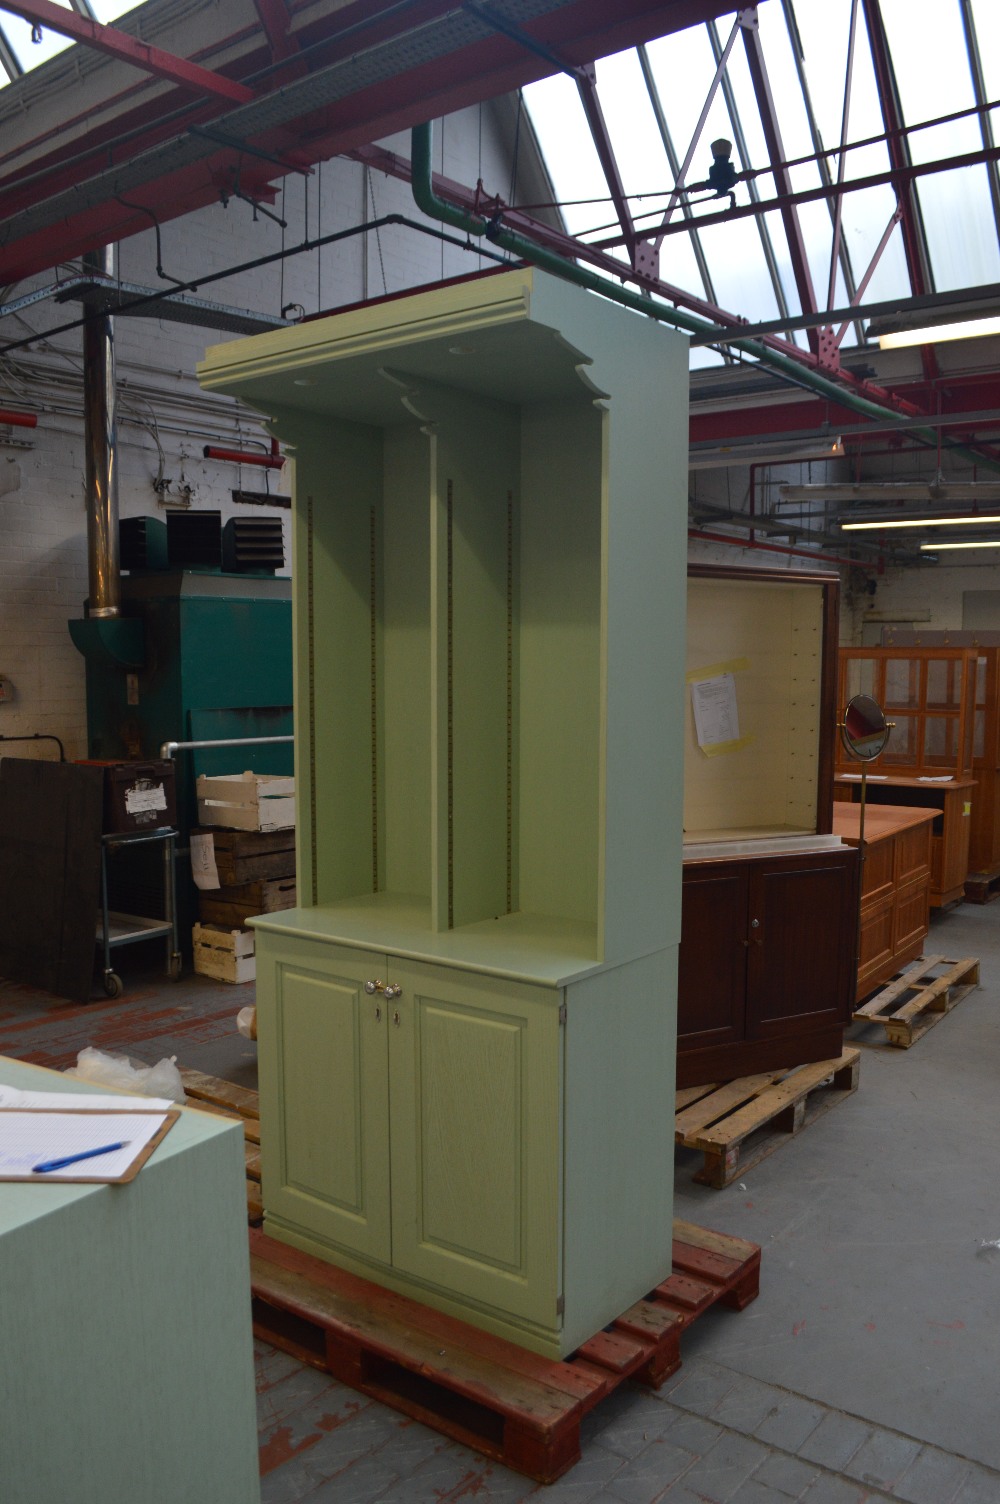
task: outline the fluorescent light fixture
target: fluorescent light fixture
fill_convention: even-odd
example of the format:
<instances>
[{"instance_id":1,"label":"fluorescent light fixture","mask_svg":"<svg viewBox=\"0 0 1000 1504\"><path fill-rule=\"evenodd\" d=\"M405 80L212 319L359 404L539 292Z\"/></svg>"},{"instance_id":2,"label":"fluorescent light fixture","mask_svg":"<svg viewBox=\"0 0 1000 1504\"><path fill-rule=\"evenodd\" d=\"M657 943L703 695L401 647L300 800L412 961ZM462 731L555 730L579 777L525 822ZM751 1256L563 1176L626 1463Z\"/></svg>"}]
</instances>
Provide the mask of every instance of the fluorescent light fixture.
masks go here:
<instances>
[{"instance_id":1,"label":"fluorescent light fixture","mask_svg":"<svg viewBox=\"0 0 1000 1504\"><path fill-rule=\"evenodd\" d=\"M1000 538L988 540L956 541L939 541L919 545L920 551L931 551L935 552L947 550L995 548L1000 547Z\"/></svg>"},{"instance_id":2,"label":"fluorescent light fixture","mask_svg":"<svg viewBox=\"0 0 1000 1504\"><path fill-rule=\"evenodd\" d=\"M1000 335L1000 315L957 322L927 325L911 329L878 335L879 348L884 350L900 348L937 342L949 341L993 335Z\"/></svg>"},{"instance_id":3,"label":"fluorescent light fixture","mask_svg":"<svg viewBox=\"0 0 1000 1504\"><path fill-rule=\"evenodd\" d=\"M948 481L937 480L916 482L812 483L805 485L778 485L779 499L804 502L818 500L847 506L868 503L880 506L884 514L899 502L923 502L925 507L939 509L949 504L959 507L972 508L986 504L1000 506L1000 483L985 481Z\"/></svg>"},{"instance_id":4,"label":"fluorescent light fixture","mask_svg":"<svg viewBox=\"0 0 1000 1504\"><path fill-rule=\"evenodd\" d=\"M794 463L815 460L828 460L843 456L844 450L841 437L799 443L749 444L716 445L690 448L688 469L693 470L760 464Z\"/></svg>"},{"instance_id":5,"label":"fluorescent light fixture","mask_svg":"<svg viewBox=\"0 0 1000 1504\"><path fill-rule=\"evenodd\" d=\"M963 525L983 525L1000 524L1000 514L980 514L969 515L942 514L934 515L917 515L886 517L861 521L851 521L839 520L839 525L842 531L876 530L954 526Z\"/></svg>"}]
</instances>

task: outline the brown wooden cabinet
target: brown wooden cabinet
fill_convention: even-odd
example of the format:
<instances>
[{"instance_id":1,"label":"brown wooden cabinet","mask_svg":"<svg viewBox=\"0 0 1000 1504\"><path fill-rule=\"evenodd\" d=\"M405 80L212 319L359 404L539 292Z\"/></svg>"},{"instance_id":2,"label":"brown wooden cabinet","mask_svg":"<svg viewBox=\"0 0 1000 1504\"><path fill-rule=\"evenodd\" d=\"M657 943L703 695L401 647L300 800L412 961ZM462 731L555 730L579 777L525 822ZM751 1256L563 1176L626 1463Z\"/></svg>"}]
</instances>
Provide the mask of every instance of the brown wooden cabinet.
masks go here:
<instances>
[{"instance_id":1,"label":"brown wooden cabinet","mask_svg":"<svg viewBox=\"0 0 1000 1504\"><path fill-rule=\"evenodd\" d=\"M857 918L857 852L835 843L825 849L685 861L678 994L678 1086L687 1086L837 1056L854 995Z\"/></svg>"},{"instance_id":2,"label":"brown wooden cabinet","mask_svg":"<svg viewBox=\"0 0 1000 1504\"><path fill-rule=\"evenodd\" d=\"M946 782L930 782L917 779L869 773L867 783L867 807L869 812L876 807L924 807L932 812L930 863L930 906L937 908L949 907L963 899L969 866L971 815L976 787L973 778L951 779ZM861 791L860 774L837 775L834 796L836 802L859 803Z\"/></svg>"},{"instance_id":3,"label":"brown wooden cabinet","mask_svg":"<svg viewBox=\"0 0 1000 1504\"><path fill-rule=\"evenodd\" d=\"M932 825L936 812L923 808L868 805L865 812L865 847L861 873L860 936L856 998L860 1001L921 955L929 926ZM834 809L834 830L848 845L859 846L860 807L839 802Z\"/></svg>"}]
</instances>

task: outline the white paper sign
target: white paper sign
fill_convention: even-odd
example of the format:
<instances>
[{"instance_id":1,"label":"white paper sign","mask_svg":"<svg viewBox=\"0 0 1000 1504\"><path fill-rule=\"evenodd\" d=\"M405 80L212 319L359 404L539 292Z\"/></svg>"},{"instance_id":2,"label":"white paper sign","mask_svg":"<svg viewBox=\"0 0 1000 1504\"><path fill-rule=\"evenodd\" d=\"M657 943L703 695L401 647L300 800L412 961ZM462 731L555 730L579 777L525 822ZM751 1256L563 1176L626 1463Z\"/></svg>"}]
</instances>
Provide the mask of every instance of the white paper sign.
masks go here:
<instances>
[{"instance_id":1,"label":"white paper sign","mask_svg":"<svg viewBox=\"0 0 1000 1504\"><path fill-rule=\"evenodd\" d=\"M190 837L190 854L192 874L196 886L201 890L218 889L220 884L214 853L214 836L210 833L192 833Z\"/></svg>"},{"instance_id":2,"label":"white paper sign","mask_svg":"<svg viewBox=\"0 0 1000 1504\"><path fill-rule=\"evenodd\" d=\"M725 673L691 683L692 704L698 745L703 748L739 740L740 734L734 675L730 673Z\"/></svg>"},{"instance_id":3,"label":"white paper sign","mask_svg":"<svg viewBox=\"0 0 1000 1504\"><path fill-rule=\"evenodd\" d=\"M126 811L130 814L152 811L166 810L168 806L164 785L154 784L144 781L127 790L125 796Z\"/></svg>"}]
</instances>

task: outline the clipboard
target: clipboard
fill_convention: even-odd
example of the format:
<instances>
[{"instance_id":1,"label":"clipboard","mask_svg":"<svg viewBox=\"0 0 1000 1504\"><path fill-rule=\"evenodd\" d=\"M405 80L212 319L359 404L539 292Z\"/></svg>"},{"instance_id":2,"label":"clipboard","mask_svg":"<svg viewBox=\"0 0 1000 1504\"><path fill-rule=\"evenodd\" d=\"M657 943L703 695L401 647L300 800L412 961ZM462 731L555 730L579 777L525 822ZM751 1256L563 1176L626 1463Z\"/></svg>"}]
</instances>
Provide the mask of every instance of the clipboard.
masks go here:
<instances>
[{"instance_id":1,"label":"clipboard","mask_svg":"<svg viewBox=\"0 0 1000 1504\"><path fill-rule=\"evenodd\" d=\"M123 1184L132 1181L182 1114L176 1109L87 1109L75 1107L63 1110L44 1108L0 1108L0 1183L61 1185L72 1184ZM90 1126L85 1138L94 1147L114 1139L138 1120L147 1120L147 1126L140 1130L143 1141L135 1146L126 1142L123 1149L107 1156L109 1163L102 1174L99 1155L59 1170L39 1173L24 1168L12 1169L3 1161L5 1119L8 1127L8 1158L11 1139L27 1139L38 1147L32 1149L31 1156L36 1162L74 1152L76 1144L67 1130L66 1119L87 1120ZM155 1131L148 1135L149 1119L157 1120ZM38 1119L37 1130L28 1127L26 1120Z\"/></svg>"}]
</instances>

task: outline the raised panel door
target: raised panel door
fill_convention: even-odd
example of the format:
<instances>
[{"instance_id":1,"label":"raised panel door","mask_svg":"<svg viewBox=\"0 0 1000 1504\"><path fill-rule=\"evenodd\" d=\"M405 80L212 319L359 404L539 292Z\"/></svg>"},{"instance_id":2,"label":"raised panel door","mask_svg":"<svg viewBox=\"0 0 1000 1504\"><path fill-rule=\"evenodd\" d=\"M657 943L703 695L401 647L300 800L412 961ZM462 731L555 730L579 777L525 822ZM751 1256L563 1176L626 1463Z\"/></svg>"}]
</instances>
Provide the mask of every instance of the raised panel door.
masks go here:
<instances>
[{"instance_id":1,"label":"raised panel door","mask_svg":"<svg viewBox=\"0 0 1000 1504\"><path fill-rule=\"evenodd\" d=\"M387 1262L391 1259L389 1183L389 1123L386 1003L365 993L364 982L379 969L373 956L333 946L323 948L322 968L286 958L278 961L273 970L273 998L266 986L258 1023L261 1067L261 1107L269 1129L263 1164L264 1203L268 1217L276 1217L312 1235L369 1258Z\"/></svg>"},{"instance_id":2,"label":"raised panel door","mask_svg":"<svg viewBox=\"0 0 1000 1504\"><path fill-rule=\"evenodd\" d=\"M403 991L390 1005L390 1078L392 1129L392 1232L394 1268L522 1319L556 1327L560 1285L561 1046L558 991L412 963L390 962L391 981Z\"/></svg>"},{"instance_id":3,"label":"raised panel door","mask_svg":"<svg viewBox=\"0 0 1000 1504\"><path fill-rule=\"evenodd\" d=\"M747 942L748 862L729 864L686 864L682 889L682 920L678 978L678 1042L682 1050L729 1044L745 1037Z\"/></svg>"},{"instance_id":4,"label":"raised panel door","mask_svg":"<svg viewBox=\"0 0 1000 1504\"><path fill-rule=\"evenodd\" d=\"M747 1008L747 1037L771 1038L799 1027L847 1022L855 995L857 951L857 852L845 849L825 855L804 856L796 861L781 859L756 863L750 879Z\"/></svg>"}]
</instances>

